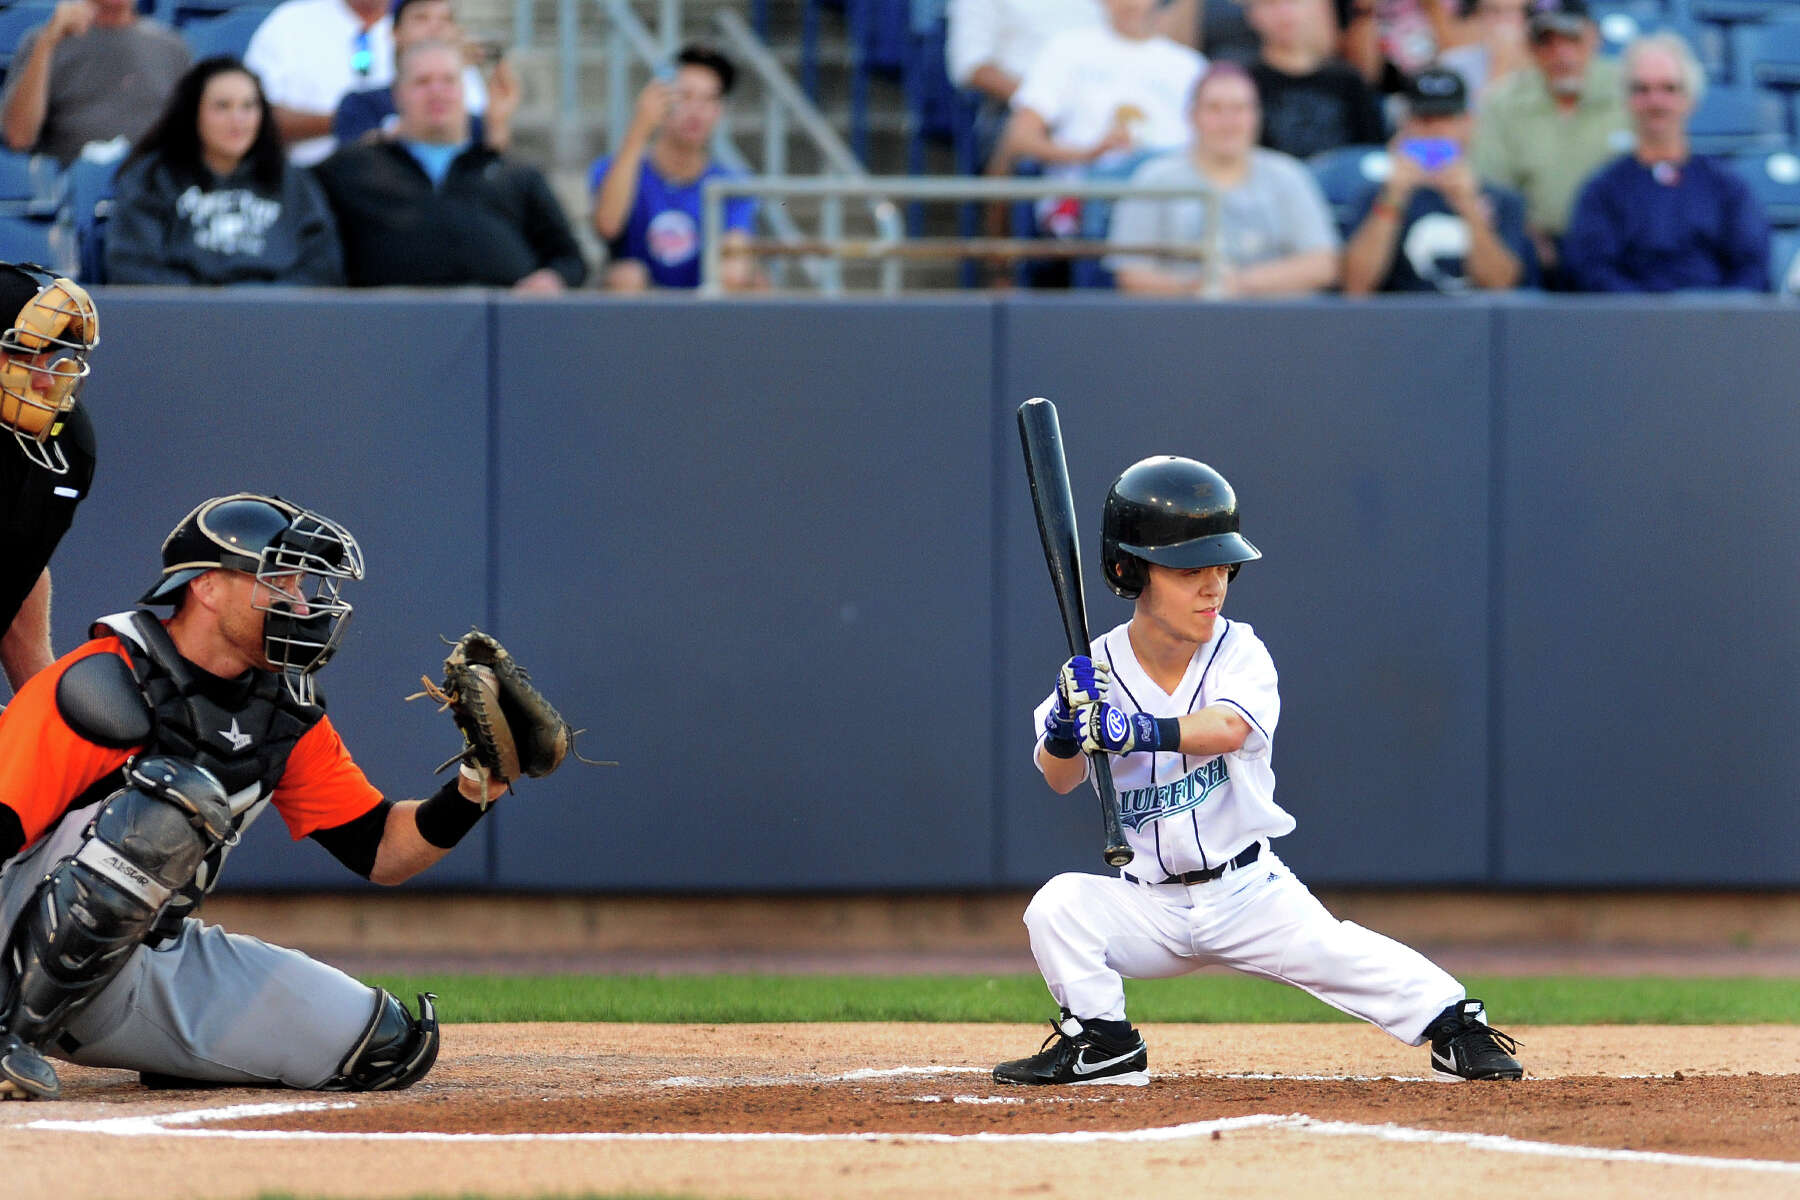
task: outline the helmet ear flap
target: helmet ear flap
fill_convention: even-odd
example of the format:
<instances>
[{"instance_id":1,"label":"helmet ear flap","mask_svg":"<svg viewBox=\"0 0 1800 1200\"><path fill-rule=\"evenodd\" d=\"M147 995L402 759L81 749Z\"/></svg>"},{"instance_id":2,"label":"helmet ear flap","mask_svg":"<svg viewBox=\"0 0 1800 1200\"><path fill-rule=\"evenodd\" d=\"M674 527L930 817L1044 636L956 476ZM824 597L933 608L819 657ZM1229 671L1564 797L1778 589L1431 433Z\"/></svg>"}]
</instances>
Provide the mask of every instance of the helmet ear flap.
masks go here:
<instances>
[{"instance_id":1,"label":"helmet ear flap","mask_svg":"<svg viewBox=\"0 0 1800 1200\"><path fill-rule=\"evenodd\" d=\"M1118 552L1106 561L1107 581L1114 593L1124 599L1133 600L1140 596L1148 581L1148 574L1145 562L1136 556Z\"/></svg>"}]
</instances>

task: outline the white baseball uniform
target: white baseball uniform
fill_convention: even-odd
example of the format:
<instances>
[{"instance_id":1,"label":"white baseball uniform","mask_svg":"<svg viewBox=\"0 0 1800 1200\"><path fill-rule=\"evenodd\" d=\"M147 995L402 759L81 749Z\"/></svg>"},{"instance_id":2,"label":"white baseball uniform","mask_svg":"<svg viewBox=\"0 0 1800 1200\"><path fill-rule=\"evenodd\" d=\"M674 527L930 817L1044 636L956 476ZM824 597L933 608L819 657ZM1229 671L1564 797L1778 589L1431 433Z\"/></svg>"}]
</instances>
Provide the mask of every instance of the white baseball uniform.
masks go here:
<instances>
[{"instance_id":1,"label":"white baseball uniform","mask_svg":"<svg viewBox=\"0 0 1800 1200\"><path fill-rule=\"evenodd\" d=\"M1092 656L1112 668L1109 704L1164 719L1220 705L1249 721L1251 734L1239 751L1206 758L1172 752L1140 752L1110 757L1126 838L1136 857L1120 878L1065 872L1040 888L1024 915L1034 955L1055 1000L1080 1019L1125 1020L1124 978L1166 978L1214 964L1290 984L1413 1045L1421 1044L1426 1024L1467 995L1465 989L1442 969L1404 944L1332 916L1269 848L1270 840L1292 831L1296 821L1275 802L1271 750L1280 707L1275 664L1248 624L1219 617L1211 640L1199 646L1174 694L1165 693L1138 664L1124 623L1095 641ZM1171 877L1226 865L1222 875L1203 883L1163 882ZM1035 726L1040 743L1054 692L1036 709Z\"/></svg>"}]
</instances>

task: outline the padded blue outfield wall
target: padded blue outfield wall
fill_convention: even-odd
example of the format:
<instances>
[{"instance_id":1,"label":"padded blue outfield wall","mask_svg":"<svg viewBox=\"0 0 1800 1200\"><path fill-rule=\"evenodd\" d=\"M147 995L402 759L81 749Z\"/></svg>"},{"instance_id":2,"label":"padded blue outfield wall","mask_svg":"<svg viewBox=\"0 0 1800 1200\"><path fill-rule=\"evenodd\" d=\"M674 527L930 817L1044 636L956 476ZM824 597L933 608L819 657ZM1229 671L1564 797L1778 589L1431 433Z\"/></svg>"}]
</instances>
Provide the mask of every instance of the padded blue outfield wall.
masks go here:
<instances>
[{"instance_id":1,"label":"padded blue outfield wall","mask_svg":"<svg viewBox=\"0 0 1800 1200\"><path fill-rule=\"evenodd\" d=\"M1534 301L1186 306L1067 296L860 301L522 300L486 294L110 291L102 293L103 342L86 395L101 435L99 478L55 564L58 647L76 644L89 617L128 606L155 574L159 539L200 498L236 489L274 490L346 521L364 542L370 567L344 649L322 678L334 718L376 784L396 797L424 795L456 735L428 701L403 701L470 624L497 631L586 733L583 752L623 762L528 782L420 885L541 890L751 891L1028 887L1060 869L1104 870L1092 795L1053 796L1029 765L1030 713L1066 652L1023 477L1013 410L1032 394L1057 400L1083 529L1090 617L1097 632L1129 615L1097 576L1099 506L1112 475L1139 456L1174 450L1214 462L1234 481L1263 560L1240 576L1228 609L1267 641L1283 677L1277 796L1300 822L1278 849L1317 885L1800 886L1800 503L1799 308L1756 301ZM232 858L238 887L361 887L312 842L293 843L270 813Z\"/></svg>"}]
</instances>

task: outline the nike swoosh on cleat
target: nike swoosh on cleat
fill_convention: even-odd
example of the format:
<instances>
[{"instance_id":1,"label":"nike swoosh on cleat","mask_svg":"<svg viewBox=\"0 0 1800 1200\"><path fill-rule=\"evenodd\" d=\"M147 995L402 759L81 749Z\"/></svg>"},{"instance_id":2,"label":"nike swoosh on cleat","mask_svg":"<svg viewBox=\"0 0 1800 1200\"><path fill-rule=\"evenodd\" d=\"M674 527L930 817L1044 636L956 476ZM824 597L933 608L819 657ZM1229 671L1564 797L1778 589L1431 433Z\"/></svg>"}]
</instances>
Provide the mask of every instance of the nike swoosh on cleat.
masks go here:
<instances>
[{"instance_id":1,"label":"nike swoosh on cleat","mask_svg":"<svg viewBox=\"0 0 1800 1200\"><path fill-rule=\"evenodd\" d=\"M1096 1063L1088 1063L1085 1058L1085 1053L1079 1055L1072 1065L1073 1072L1077 1075L1089 1075L1099 1071L1128 1061L1139 1052L1139 1048L1134 1048L1119 1056Z\"/></svg>"}]
</instances>

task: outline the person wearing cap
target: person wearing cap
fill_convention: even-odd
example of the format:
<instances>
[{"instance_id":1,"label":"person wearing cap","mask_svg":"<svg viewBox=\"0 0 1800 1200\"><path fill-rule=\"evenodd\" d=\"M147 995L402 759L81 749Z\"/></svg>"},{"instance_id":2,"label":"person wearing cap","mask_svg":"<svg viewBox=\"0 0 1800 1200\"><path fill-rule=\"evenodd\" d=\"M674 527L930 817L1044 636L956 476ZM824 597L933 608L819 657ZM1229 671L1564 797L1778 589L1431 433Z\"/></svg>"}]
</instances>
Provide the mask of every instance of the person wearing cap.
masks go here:
<instances>
[{"instance_id":1,"label":"person wearing cap","mask_svg":"<svg viewBox=\"0 0 1800 1200\"><path fill-rule=\"evenodd\" d=\"M87 355L98 343L97 315L92 299L81 286L32 264L0 264L0 398L0 491L9 501L0 514L0 663L14 692L53 660L50 626L50 559L89 491L95 467L95 434L85 408L76 401L88 371Z\"/></svg>"},{"instance_id":2,"label":"person wearing cap","mask_svg":"<svg viewBox=\"0 0 1800 1200\"><path fill-rule=\"evenodd\" d=\"M1470 149L1480 177L1520 192L1525 200L1528 226L1548 285L1561 286L1559 242L1568 225L1578 190L1593 171L1629 146L1631 137L1618 64L1597 55L1598 31L1584 0L1532 0L1528 19L1531 65L1496 85L1486 98Z\"/></svg>"},{"instance_id":3,"label":"person wearing cap","mask_svg":"<svg viewBox=\"0 0 1800 1200\"><path fill-rule=\"evenodd\" d=\"M511 144L512 121L521 97L519 79L499 46L468 41L456 20L450 0L395 0L391 11L392 37L396 57L413 42L442 41L462 46L472 60L463 73L465 104L469 113L473 137L497 152L505 152ZM346 145L379 131L390 131L398 120L391 85L352 91L341 99L333 116L332 133L338 145ZM491 73L484 79L483 68Z\"/></svg>"},{"instance_id":4,"label":"person wearing cap","mask_svg":"<svg viewBox=\"0 0 1800 1200\"><path fill-rule=\"evenodd\" d=\"M1690 153L1686 124L1704 89L1706 75L1682 37L1665 31L1643 36L1630 43L1623 58L1636 147L1595 174L1581 191L1564 243L1565 261L1575 290L1598 292L1664 292L1689 289L1769 291L1770 227L1748 186L1738 175L1708 158Z\"/></svg>"},{"instance_id":5,"label":"person wearing cap","mask_svg":"<svg viewBox=\"0 0 1800 1200\"><path fill-rule=\"evenodd\" d=\"M1258 146L1259 107L1255 85L1241 64L1213 63L1195 86L1188 105L1193 137L1191 147L1149 160L1132 175L1132 183L1194 187L1196 199L1124 198L1115 206L1108 240L1123 247L1207 243L1206 208L1197 193L1216 190L1219 217L1218 260L1210 271L1205 261L1154 256L1134 251L1106 259L1123 293L1214 298L1310 294L1334 285L1339 272L1339 237L1320 187L1306 167L1290 156Z\"/></svg>"},{"instance_id":6,"label":"person wearing cap","mask_svg":"<svg viewBox=\"0 0 1800 1200\"><path fill-rule=\"evenodd\" d=\"M1529 279L1533 256L1524 220L1524 203L1516 193L1480 181L1467 153L1471 122L1466 85L1459 73L1439 65L1422 70L1409 84L1405 94L1407 117L1389 147L1390 174L1385 181L1367 189L1355 207L1357 214L1345 253L1343 284L1346 294L1361 295L1376 292L1499 290L1515 287Z\"/></svg>"},{"instance_id":7,"label":"person wearing cap","mask_svg":"<svg viewBox=\"0 0 1800 1200\"><path fill-rule=\"evenodd\" d=\"M162 571L139 604L175 608L167 620L142 607L100 618L91 639L30 679L0 719L0 1098L55 1099L62 1089L49 1055L90 1066L138 1071L147 1087L247 1086L352 1091L404 1088L429 1072L438 1050L438 1030L429 994L421 996L416 1018L399 999L305 955L208 924L195 915L248 825L272 809L293 839L312 838L358 876L383 885L399 884L441 860L510 786L499 777L461 769L424 801L393 802L374 787L351 756L317 692L314 675L335 654L352 609L343 589L365 573L361 549L344 525L279 497L238 492L205 500L179 521L162 545Z\"/></svg>"}]
</instances>

